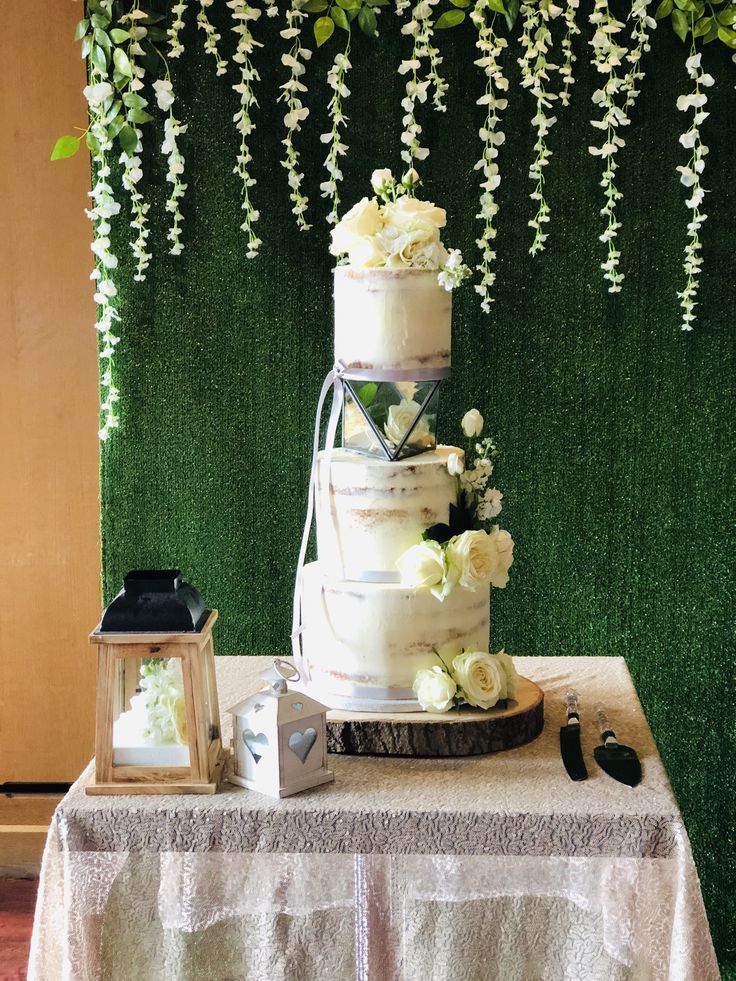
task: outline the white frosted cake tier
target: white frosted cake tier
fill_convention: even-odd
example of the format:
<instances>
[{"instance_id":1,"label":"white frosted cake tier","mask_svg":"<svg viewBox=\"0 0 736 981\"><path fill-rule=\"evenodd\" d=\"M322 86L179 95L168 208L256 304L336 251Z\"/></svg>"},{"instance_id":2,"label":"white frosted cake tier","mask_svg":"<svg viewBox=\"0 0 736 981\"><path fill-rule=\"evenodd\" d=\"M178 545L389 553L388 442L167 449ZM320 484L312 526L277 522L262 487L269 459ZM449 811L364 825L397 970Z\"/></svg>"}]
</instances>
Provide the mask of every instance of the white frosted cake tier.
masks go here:
<instances>
[{"instance_id":1,"label":"white frosted cake tier","mask_svg":"<svg viewBox=\"0 0 736 981\"><path fill-rule=\"evenodd\" d=\"M334 271L335 357L349 368L376 371L449 369L451 357L451 294L439 286L436 271L416 269L355 269L349 266L339 266Z\"/></svg>"},{"instance_id":2,"label":"white frosted cake tier","mask_svg":"<svg viewBox=\"0 0 736 981\"><path fill-rule=\"evenodd\" d=\"M336 448L329 455L323 451L319 456L316 507L318 557L325 574L336 579L397 581L396 561L407 548L421 541L422 533L433 524L448 521L450 504L456 502L456 481L447 471L447 456L451 451L460 452L456 447L439 446L436 450L393 462Z\"/></svg>"},{"instance_id":3,"label":"white frosted cake tier","mask_svg":"<svg viewBox=\"0 0 736 981\"><path fill-rule=\"evenodd\" d=\"M411 689L417 670L439 663L433 651L451 645L457 648L488 650L490 590L480 588L476 593L458 587L441 603L427 590L417 590L390 583L358 583L324 577L320 562L305 565L303 576L303 617L302 649L309 680L309 693L330 707L359 711L420 711Z\"/></svg>"}]
</instances>

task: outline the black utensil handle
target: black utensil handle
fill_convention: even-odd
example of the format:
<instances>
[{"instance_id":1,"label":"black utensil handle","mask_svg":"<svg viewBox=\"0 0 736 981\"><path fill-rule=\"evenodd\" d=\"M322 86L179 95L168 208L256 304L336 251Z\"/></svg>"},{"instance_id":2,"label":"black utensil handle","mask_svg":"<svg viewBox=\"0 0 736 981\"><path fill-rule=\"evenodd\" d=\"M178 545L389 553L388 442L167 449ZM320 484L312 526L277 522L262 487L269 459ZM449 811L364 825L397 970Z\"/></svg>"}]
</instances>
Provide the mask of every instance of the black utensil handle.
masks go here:
<instances>
[{"instance_id":1,"label":"black utensil handle","mask_svg":"<svg viewBox=\"0 0 736 981\"><path fill-rule=\"evenodd\" d=\"M605 710L602 705L598 705L596 709L596 717L602 738L605 745L616 745L617 741L615 733L610 724Z\"/></svg>"},{"instance_id":2,"label":"black utensil handle","mask_svg":"<svg viewBox=\"0 0 736 981\"><path fill-rule=\"evenodd\" d=\"M577 691L573 689L568 689L565 696L565 704L567 716L567 725L580 725L580 718L578 704L579 696Z\"/></svg>"}]
</instances>

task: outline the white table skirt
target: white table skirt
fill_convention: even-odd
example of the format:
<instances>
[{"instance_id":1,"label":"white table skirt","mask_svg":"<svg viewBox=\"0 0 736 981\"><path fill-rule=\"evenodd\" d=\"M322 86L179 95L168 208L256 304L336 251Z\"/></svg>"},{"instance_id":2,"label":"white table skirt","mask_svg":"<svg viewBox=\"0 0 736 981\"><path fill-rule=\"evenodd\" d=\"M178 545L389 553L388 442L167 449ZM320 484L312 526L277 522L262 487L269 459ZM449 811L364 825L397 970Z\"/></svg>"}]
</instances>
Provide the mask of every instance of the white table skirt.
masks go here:
<instances>
[{"instance_id":1,"label":"white table skirt","mask_svg":"<svg viewBox=\"0 0 736 981\"><path fill-rule=\"evenodd\" d=\"M517 658L518 669L545 689L545 733L531 745L495 756L457 760L424 760L330 757L337 784L278 802L235 787L211 797L86 798L81 778L57 810L44 855L29 974L30 981L116 979L204 981L347 979L469 981L473 979L627 979L709 981L719 976L686 832L622 658ZM640 751L645 777L637 789L622 787L597 770L588 750L596 743L591 707L603 696L620 737ZM558 729L563 720L562 694L571 682L580 690L584 708L584 745L591 775L585 784L570 783L559 760ZM230 705L252 688L263 658L220 658L217 672L222 705Z\"/></svg>"}]
</instances>

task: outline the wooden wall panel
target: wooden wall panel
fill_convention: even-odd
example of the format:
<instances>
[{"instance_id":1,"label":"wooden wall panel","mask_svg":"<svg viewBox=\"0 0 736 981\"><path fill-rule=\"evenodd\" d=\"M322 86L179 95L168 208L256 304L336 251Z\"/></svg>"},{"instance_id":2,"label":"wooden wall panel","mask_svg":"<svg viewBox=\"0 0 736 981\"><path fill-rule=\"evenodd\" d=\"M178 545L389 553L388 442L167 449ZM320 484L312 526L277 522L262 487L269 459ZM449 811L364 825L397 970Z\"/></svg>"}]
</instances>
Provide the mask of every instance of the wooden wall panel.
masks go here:
<instances>
[{"instance_id":1,"label":"wooden wall panel","mask_svg":"<svg viewBox=\"0 0 736 981\"><path fill-rule=\"evenodd\" d=\"M50 163L50 151L57 136L85 124L84 67L72 37L83 6L70 0L35 0L31 19L27 2L4 2L0 50L3 76L0 95L0 371L0 781L71 781L92 754L94 722L94 658L86 637L100 613L96 346L89 274L92 269L89 224L83 213L89 182L89 160L86 152L69 161Z\"/></svg>"}]
</instances>

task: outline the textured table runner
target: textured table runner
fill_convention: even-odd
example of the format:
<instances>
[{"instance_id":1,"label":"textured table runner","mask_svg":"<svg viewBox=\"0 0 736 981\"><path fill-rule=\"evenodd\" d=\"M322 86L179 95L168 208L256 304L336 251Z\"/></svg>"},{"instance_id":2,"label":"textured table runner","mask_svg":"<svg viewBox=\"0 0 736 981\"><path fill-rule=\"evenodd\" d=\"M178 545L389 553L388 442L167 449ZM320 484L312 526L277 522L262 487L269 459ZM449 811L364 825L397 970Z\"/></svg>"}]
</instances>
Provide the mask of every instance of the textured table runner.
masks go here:
<instances>
[{"instance_id":1,"label":"textured table runner","mask_svg":"<svg viewBox=\"0 0 736 981\"><path fill-rule=\"evenodd\" d=\"M203 851L331 853L553 855L648 857L669 857L682 826L678 808L623 658L578 657L518 658L517 670L540 684L545 692L545 729L539 738L524 747L489 756L452 759L330 756L336 782L280 801L226 783L215 796L87 797L83 789L86 773L58 807L57 822L69 850L116 851ZM600 741L592 710L601 698L620 738L639 752L645 777L637 788L629 788L610 779L593 763L592 748ZM231 731L228 707L256 689L270 659L254 657L216 658L224 742L229 745ZM564 722L563 694L571 683L579 689L583 716L582 745L589 764L589 780L572 784L560 763L559 728Z\"/></svg>"}]
</instances>

